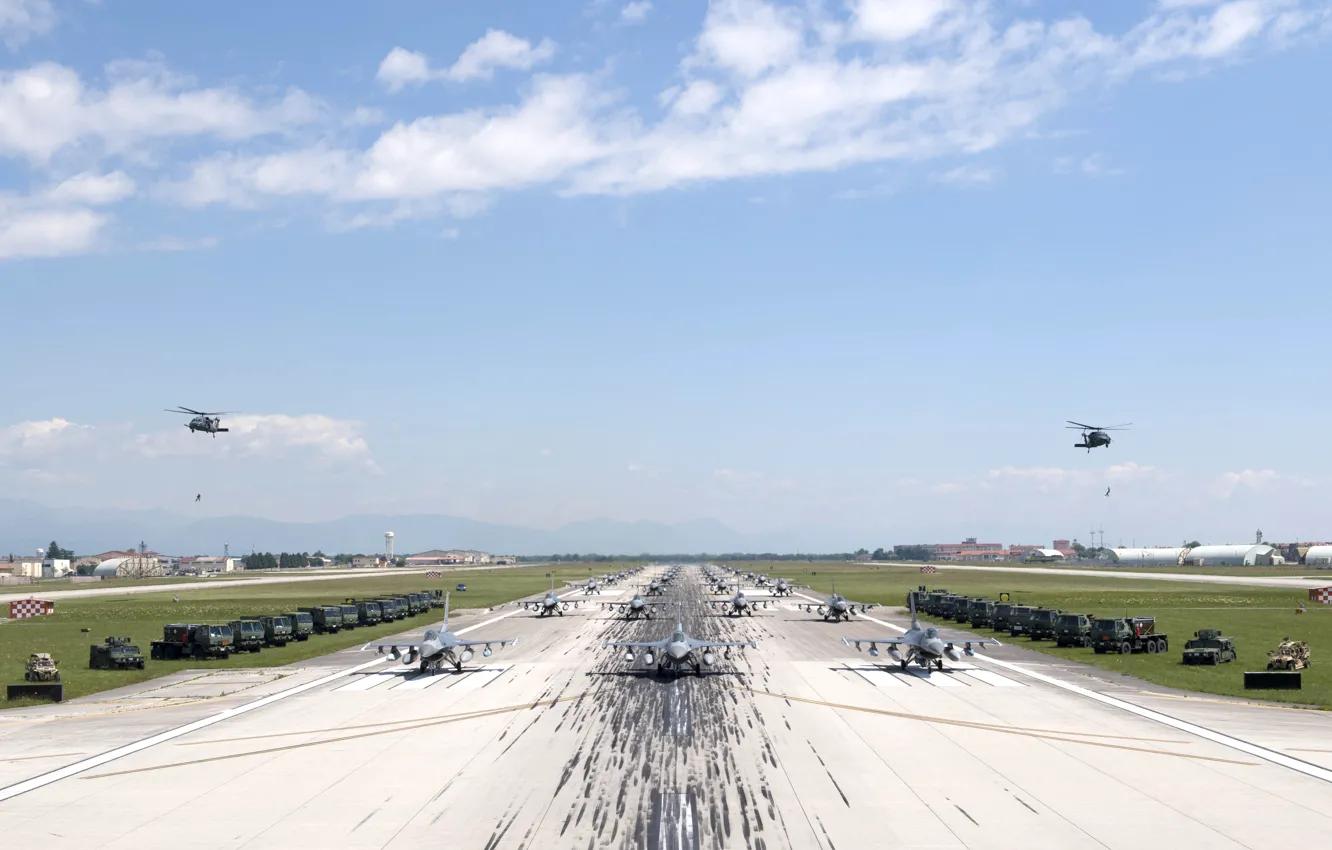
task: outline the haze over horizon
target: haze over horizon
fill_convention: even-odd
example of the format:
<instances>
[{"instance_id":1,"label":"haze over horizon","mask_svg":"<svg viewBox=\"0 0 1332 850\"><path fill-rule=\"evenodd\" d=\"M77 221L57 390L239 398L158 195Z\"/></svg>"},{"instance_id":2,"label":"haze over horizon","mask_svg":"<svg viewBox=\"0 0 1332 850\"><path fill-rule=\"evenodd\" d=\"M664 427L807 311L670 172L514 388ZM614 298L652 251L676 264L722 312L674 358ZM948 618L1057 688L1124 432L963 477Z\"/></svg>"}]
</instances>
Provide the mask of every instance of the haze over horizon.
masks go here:
<instances>
[{"instance_id":1,"label":"haze over horizon","mask_svg":"<svg viewBox=\"0 0 1332 850\"><path fill-rule=\"evenodd\" d=\"M1321 0L1136 0L1120 3L936 0L628 2L322 4L321 12L247 1L216 6L0 0L0 300L7 356L0 358L0 497L60 509L166 511L194 522L249 516L283 523L429 514L550 532L584 520L673 524L712 519L748 539L846 541L832 550L963 538L1038 544L1104 526L1108 542L1150 542L1332 539L1325 509L1332 468L1320 424L1331 412L1319 319L1329 310L1329 112L1324 106L1332 6ZM1082 452L1063 420L1135 424L1108 448ZM166 407L237 411L217 438L188 432Z\"/></svg>"}]
</instances>

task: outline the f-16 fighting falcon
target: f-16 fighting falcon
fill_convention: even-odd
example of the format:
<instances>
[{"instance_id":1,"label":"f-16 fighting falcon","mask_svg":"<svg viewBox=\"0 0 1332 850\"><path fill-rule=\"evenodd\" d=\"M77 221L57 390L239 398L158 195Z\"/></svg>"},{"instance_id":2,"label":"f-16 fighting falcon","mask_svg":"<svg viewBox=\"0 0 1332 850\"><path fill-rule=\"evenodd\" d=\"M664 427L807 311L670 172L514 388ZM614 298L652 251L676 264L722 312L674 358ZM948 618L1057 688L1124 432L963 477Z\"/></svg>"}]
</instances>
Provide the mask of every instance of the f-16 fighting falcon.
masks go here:
<instances>
[{"instance_id":1,"label":"f-16 fighting falcon","mask_svg":"<svg viewBox=\"0 0 1332 850\"><path fill-rule=\"evenodd\" d=\"M788 583L786 579L779 577L773 586L771 594L776 597L792 595L795 589L805 587L804 585L797 585Z\"/></svg>"},{"instance_id":2,"label":"f-16 fighting falcon","mask_svg":"<svg viewBox=\"0 0 1332 850\"><path fill-rule=\"evenodd\" d=\"M449 606L449 595L445 594L444 620L438 629L427 629L421 641L390 641L366 643L361 650L376 648L382 655L386 649L390 651L394 660L402 659L407 666L420 660L420 674L437 673L445 662L453 664L456 672L461 672L463 663L470 661L473 656L472 646L484 646L483 657L489 657L492 653L492 646L503 646L518 642L516 638L463 640L448 630ZM460 648L462 652L454 652Z\"/></svg>"},{"instance_id":3,"label":"f-16 fighting falcon","mask_svg":"<svg viewBox=\"0 0 1332 850\"><path fill-rule=\"evenodd\" d=\"M552 576L551 589L539 600L529 600L518 603L526 610L537 610L539 618L552 614L563 616L565 611L569 608L571 604L575 607L579 605L578 601L569 602L560 599L556 594L554 588L554 580Z\"/></svg>"},{"instance_id":4,"label":"f-16 fighting falcon","mask_svg":"<svg viewBox=\"0 0 1332 850\"><path fill-rule=\"evenodd\" d=\"M678 621L671 636L658 641L644 642L602 642L601 647L626 647L625 661L632 664L635 660L635 649L642 650L644 667L650 667L657 660L657 672L660 677L669 669L676 676L682 667L691 666L696 676L702 676L702 666L712 666L717 659L713 650L720 648L728 650L723 657L729 657L729 649L733 647L757 647L757 641L737 642L716 642L700 640L687 636L682 622ZM701 658L694 654L701 650Z\"/></svg>"},{"instance_id":5,"label":"f-16 fighting falcon","mask_svg":"<svg viewBox=\"0 0 1332 850\"><path fill-rule=\"evenodd\" d=\"M843 619L848 619L859 610L859 614L871 608L877 607L877 603L863 603L851 601L836 593L834 581L833 592L825 603L807 603L796 606L808 612L814 612L823 617L825 621L837 622Z\"/></svg>"},{"instance_id":6,"label":"f-16 fighting falcon","mask_svg":"<svg viewBox=\"0 0 1332 850\"><path fill-rule=\"evenodd\" d=\"M729 606L726 610L726 616L742 616L746 614L752 617L755 607L767 607L767 600L755 600L747 598L740 586L738 578L735 584L736 595L726 600L714 600L710 604L715 611L719 606Z\"/></svg>"},{"instance_id":7,"label":"f-16 fighting falcon","mask_svg":"<svg viewBox=\"0 0 1332 850\"><path fill-rule=\"evenodd\" d=\"M912 618L910 627L901 637L843 637L842 642L848 646L854 645L858 652L864 642L869 644L869 653L873 658L879 655L878 644L887 645L889 656L905 670L912 661L927 669L932 662L938 669L943 670L943 660L945 656L953 661L960 661L961 655L974 656L976 647L991 644L997 646L1001 645L999 641L987 638L965 639L962 654L954 646L955 641L942 639L934 627L922 628L917 619L914 594L908 598Z\"/></svg>"},{"instance_id":8,"label":"f-16 fighting falcon","mask_svg":"<svg viewBox=\"0 0 1332 850\"><path fill-rule=\"evenodd\" d=\"M637 585L641 588L646 591L648 596L653 596L662 594L664 587L664 583L658 579L655 578L650 580L647 585Z\"/></svg>"},{"instance_id":9,"label":"f-16 fighting falcon","mask_svg":"<svg viewBox=\"0 0 1332 850\"><path fill-rule=\"evenodd\" d=\"M585 584L570 583L570 586L582 588L584 595L589 595L594 593L600 595L600 583L597 577L589 576Z\"/></svg>"},{"instance_id":10,"label":"f-16 fighting falcon","mask_svg":"<svg viewBox=\"0 0 1332 850\"><path fill-rule=\"evenodd\" d=\"M636 592L633 598L626 602L602 602L602 608L609 610L619 607L619 612L625 615L626 619L636 619L641 618L652 619L652 607L670 604L663 601L651 601L644 599L641 593Z\"/></svg>"}]
</instances>

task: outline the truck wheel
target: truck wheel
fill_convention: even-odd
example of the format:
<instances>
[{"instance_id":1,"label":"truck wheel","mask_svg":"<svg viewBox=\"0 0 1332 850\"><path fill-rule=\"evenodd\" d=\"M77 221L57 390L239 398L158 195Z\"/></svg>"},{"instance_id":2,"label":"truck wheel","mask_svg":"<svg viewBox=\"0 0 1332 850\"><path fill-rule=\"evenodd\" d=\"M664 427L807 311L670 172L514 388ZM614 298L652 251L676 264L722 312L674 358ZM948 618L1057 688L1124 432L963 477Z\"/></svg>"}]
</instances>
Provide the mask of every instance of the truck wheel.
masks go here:
<instances>
[{"instance_id":1,"label":"truck wheel","mask_svg":"<svg viewBox=\"0 0 1332 850\"><path fill-rule=\"evenodd\" d=\"M1133 648L1131 642L1125 641L1120 644L1120 650L1119 650L1121 654L1132 654Z\"/></svg>"},{"instance_id":2,"label":"truck wheel","mask_svg":"<svg viewBox=\"0 0 1332 850\"><path fill-rule=\"evenodd\" d=\"M1158 651L1158 643L1154 640L1149 640L1145 642L1145 649L1148 654L1156 654Z\"/></svg>"},{"instance_id":3,"label":"truck wheel","mask_svg":"<svg viewBox=\"0 0 1332 850\"><path fill-rule=\"evenodd\" d=\"M1212 655L1210 661L1211 666L1215 666L1219 664L1220 659L1218 655Z\"/></svg>"}]
</instances>

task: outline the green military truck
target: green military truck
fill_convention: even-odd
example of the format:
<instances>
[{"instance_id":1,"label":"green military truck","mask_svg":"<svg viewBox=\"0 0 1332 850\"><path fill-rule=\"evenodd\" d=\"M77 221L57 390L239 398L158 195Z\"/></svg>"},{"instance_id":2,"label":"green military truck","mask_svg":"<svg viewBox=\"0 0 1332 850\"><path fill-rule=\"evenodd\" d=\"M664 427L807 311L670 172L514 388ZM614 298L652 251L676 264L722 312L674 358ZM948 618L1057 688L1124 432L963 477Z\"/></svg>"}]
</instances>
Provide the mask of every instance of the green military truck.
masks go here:
<instances>
[{"instance_id":1,"label":"green military truck","mask_svg":"<svg viewBox=\"0 0 1332 850\"><path fill-rule=\"evenodd\" d=\"M233 628L229 625L197 624L168 624L163 626L163 639L150 643L150 657L154 660L176 660L184 658L227 658L234 650Z\"/></svg>"},{"instance_id":2,"label":"green military truck","mask_svg":"<svg viewBox=\"0 0 1332 850\"><path fill-rule=\"evenodd\" d=\"M405 619L407 615L407 609L405 604L401 600L389 597L376 600L380 603L382 614L384 618L394 621Z\"/></svg>"},{"instance_id":3,"label":"green military truck","mask_svg":"<svg viewBox=\"0 0 1332 850\"><path fill-rule=\"evenodd\" d=\"M1072 646L1081 647L1088 647L1092 645L1091 631L1093 616L1084 614L1062 613L1057 617L1055 624L1055 639L1057 646L1062 647Z\"/></svg>"},{"instance_id":4,"label":"green military truck","mask_svg":"<svg viewBox=\"0 0 1332 850\"><path fill-rule=\"evenodd\" d=\"M394 596L406 605L408 616L416 616L428 609L428 603L425 602L418 593L409 593Z\"/></svg>"},{"instance_id":5,"label":"green military truck","mask_svg":"<svg viewBox=\"0 0 1332 850\"><path fill-rule=\"evenodd\" d=\"M382 618L382 613L380 604L374 601L360 600L355 603L358 614L358 621L360 625L372 626L381 622Z\"/></svg>"},{"instance_id":6,"label":"green military truck","mask_svg":"<svg viewBox=\"0 0 1332 850\"><path fill-rule=\"evenodd\" d=\"M952 618L955 622L964 623L968 621L970 616L970 606L981 597L964 597L960 598L954 607Z\"/></svg>"},{"instance_id":7,"label":"green military truck","mask_svg":"<svg viewBox=\"0 0 1332 850\"><path fill-rule=\"evenodd\" d=\"M340 606L342 614L342 623L344 629L355 629L359 624L359 617L356 605L349 603L345 603Z\"/></svg>"},{"instance_id":8,"label":"green military truck","mask_svg":"<svg viewBox=\"0 0 1332 850\"><path fill-rule=\"evenodd\" d=\"M1030 606L1015 605L1009 611L1008 629L1011 637L1016 637L1021 634L1026 634L1030 626L1030 622L1031 614L1035 609Z\"/></svg>"},{"instance_id":9,"label":"green military truck","mask_svg":"<svg viewBox=\"0 0 1332 850\"><path fill-rule=\"evenodd\" d=\"M264 645L281 647L295 639L293 625L289 616L284 614L277 615L264 615L250 619L257 619L264 628Z\"/></svg>"},{"instance_id":10,"label":"green military truck","mask_svg":"<svg viewBox=\"0 0 1332 850\"><path fill-rule=\"evenodd\" d=\"M422 592L428 599L429 604L431 608L443 608L445 603L443 591L438 589L428 590Z\"/></svg>"},{"instance_id":11,"label":"green military truck","mask_svg":"<svg viewBox=\"0 0 1332 850\"><path fill-rule=\"evenodd\" d=\"M969 606L969 622L972 627L989 627L993 620L996 603L983 599L972 600Z\"/></svg>"},{"instance_id":12,"label":"green military truck","mask_svg":"<svg viewBox=\"0 0 1332 850\"><path fill-rule=\"evenodd\" d=\"M1112 652L1127 654L1142 652L1153 654L1168 651L1168 635L1155 633L1154 617L1135 617L1131 618L1094 619L1091 634L1094 652L1101 654Z\"/></svg>"},{"instance_id":13,"label":"green military truck","mask_svg":"<svg viewBox=\"0 0 1332 850\"><path fill-rule=\"evenodd\" d=\"M258 619L243 618L229 622L234 638L235 652L246 651L253 653L261 651L265 640L265 630L263 624Z\"/></svg>"},{"instance_id":14,"label":"green military truck","mask_svg":"<svg viewBox=\"0 0 1332 850\"><path fill-rule=\"evenodd\" d=\"M312 619L313 631L320 634L329 633L335 633L341 630L343 617L341 606L314 606L299 609L300 612L309 614Z\"/></svg>"},{"instance_id":15,"label":"green military truck","mask_svg":"<svg viewBox=\"0 0 1332 850\"><path fill-rule=\"evenodd\" d=\"M1235 660L1236 656L1234 638L1223 636L1220 629L1202 629L1194 633L1194 638L1186 641L1182 661L1185 665L1214 665Z\"/></svg>"},{"instance_id":16,"label":"green military truck","mask_svg":"<svg viewBox=\"0 0 1332 850\"><path fill-rule=\"evenodd\" d=\"M965 598L955 594L946 594L941 597L936 610L935 616L940 619L951 620L954 616L956 611L956 607Z\"/></svg>"},{"instance_id":17,"label":"green military truck","mask_svg":"<svg viewBox=\"0 0 1332 850\"><path fill-rule=\"evenodd\" d=\"M107 637L102 645L89 645L89 669L135 669L144 670L144 656L136 645L132 644L130 637Z\"/></svg>"},{"instance_id":18,"label":"green military truck","mask_svg":"<svg viewBox=\"0 0 1332 850\"><path fill-rule=\"evenodd\" d=\"M283 616L287 617L291 621L292 637L298 641L306 641L314 631L313 617L306 611L295 611L293 612L284 612Z\"/></svg>"},{"instance_id":19,"label":"green military truck","mask_svg":"<svg viewBox=\"0 0 1332 850\"><path fill-rule=\"evenodd\" d=\"M1051 640L1056 638L1056 626L1057 618L1063 613L1062 611L1043 608L1038 608L1033 611L1030 617L1030 623L1027 633L1030 640Z\"/></svg>"},{"instance_id":20,"label":"green military truck","mask_svg":"<svg viewBox=\"0 0 1332 850\"><path fill-rule=\"evenodd\" d=\"M991 621L990 625L992 630L1000 632L1007 632L1010 627L1011 621L1011 613L1014 606L1012 602L997 602L994 606L991 616Z\"/></svg>"}]
</instances>

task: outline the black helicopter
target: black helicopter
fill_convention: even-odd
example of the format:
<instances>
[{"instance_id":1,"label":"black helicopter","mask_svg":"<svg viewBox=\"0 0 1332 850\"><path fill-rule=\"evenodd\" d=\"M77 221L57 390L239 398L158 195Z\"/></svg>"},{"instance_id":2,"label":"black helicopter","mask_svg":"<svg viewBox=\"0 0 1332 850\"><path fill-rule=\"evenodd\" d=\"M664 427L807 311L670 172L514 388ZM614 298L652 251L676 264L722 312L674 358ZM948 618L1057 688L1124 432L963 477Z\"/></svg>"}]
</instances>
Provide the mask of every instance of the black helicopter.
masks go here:
<instances>
[{"instance_id":1,"label":"black helicopter","mask_svg":"<svg viewBox=\"0 0 1332 850\"><path fill-rule=\"evenodd\" d=\"M1088 453L1093 448L1110 445L1112 440L1107 431L1127 429L1133 423L1124 423L1119 425L1106 427L1092 426L1067 420L1069 424L1065 427L1072 429L1078 429L1082 431L1082 442L1074 444L1074 447L1087 449Z\"/></svg>"},{"instance_id":2,"label":"black helicopter","mask_svg":"<svg viewBox=\"0 0 1332 850\"><path fill-rule=\"evenodd\" d=\"M200 431L211 434L215 437L217 432L229 432L228 428L220 427L220 416L230 412L202 412L182 407L174 409L167 409L167 412L179 413L194 416L186 426L193 432Z\"/></svg>"}]
</instances>

